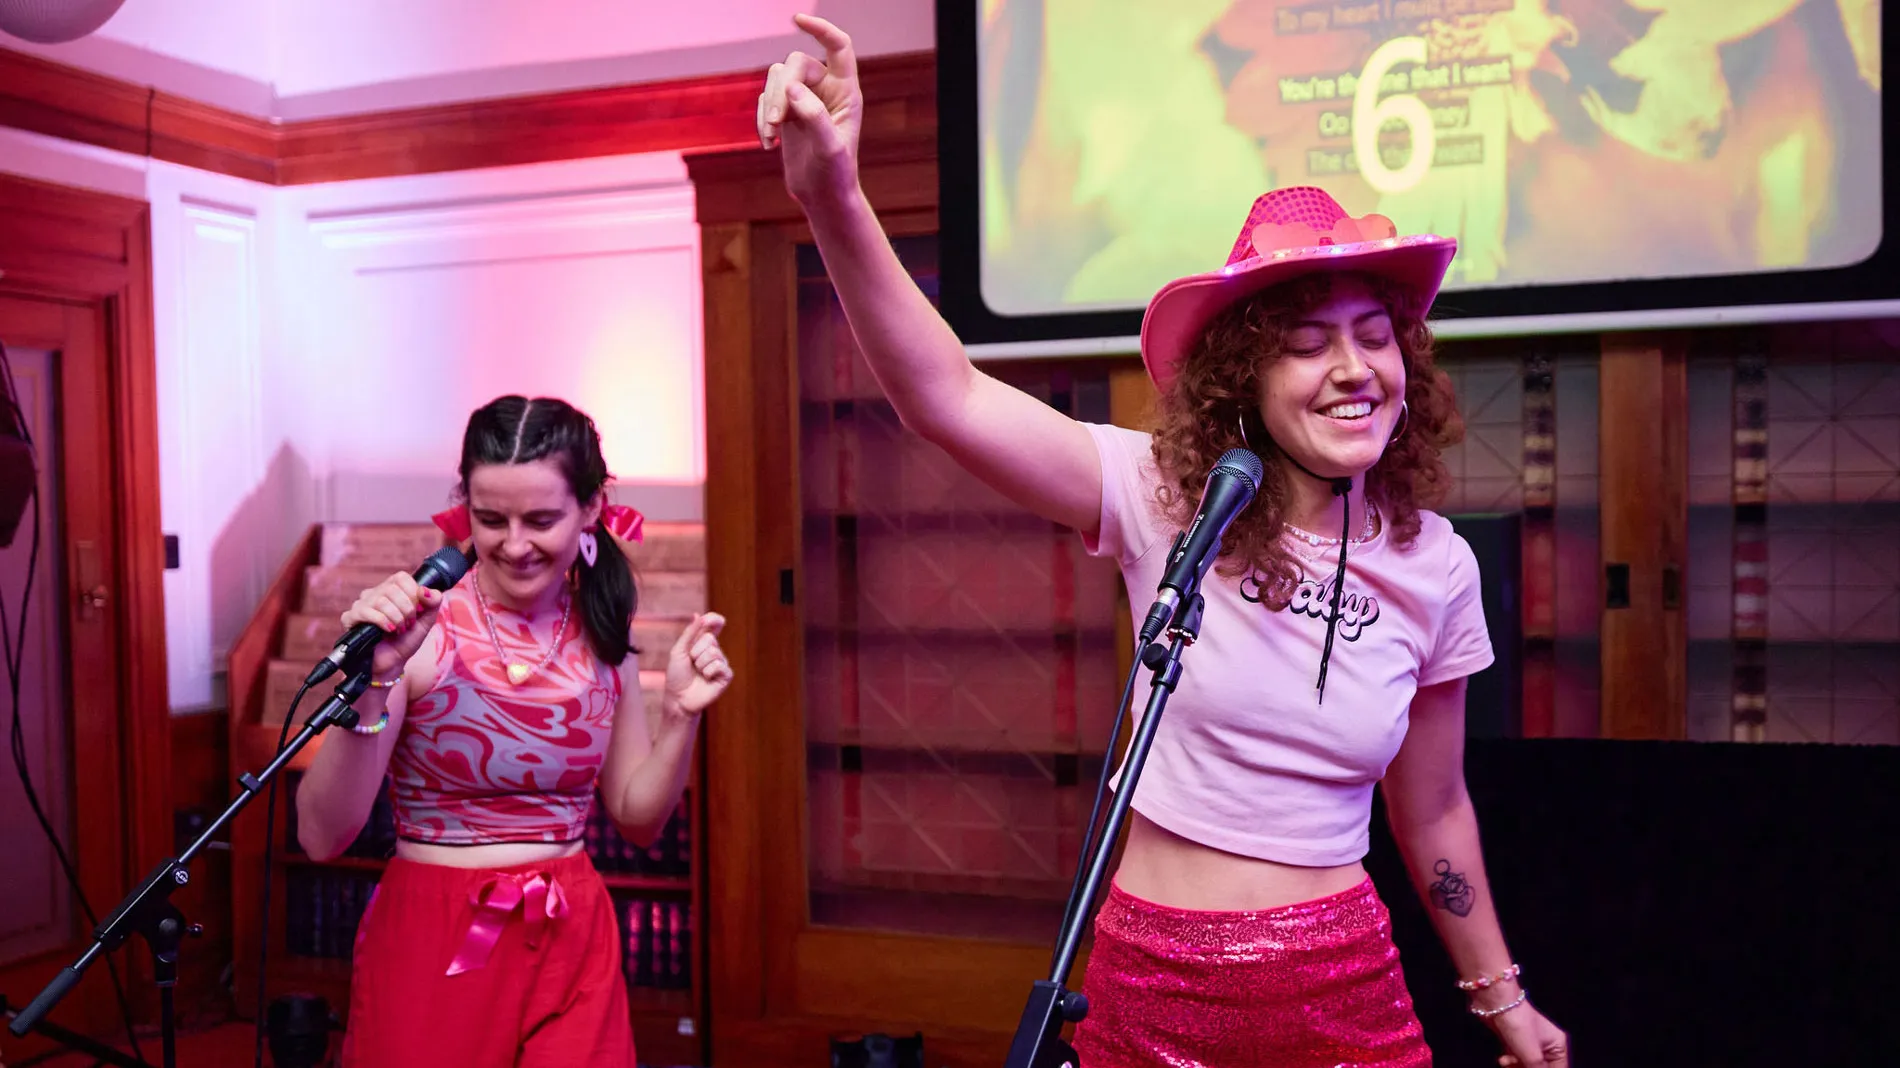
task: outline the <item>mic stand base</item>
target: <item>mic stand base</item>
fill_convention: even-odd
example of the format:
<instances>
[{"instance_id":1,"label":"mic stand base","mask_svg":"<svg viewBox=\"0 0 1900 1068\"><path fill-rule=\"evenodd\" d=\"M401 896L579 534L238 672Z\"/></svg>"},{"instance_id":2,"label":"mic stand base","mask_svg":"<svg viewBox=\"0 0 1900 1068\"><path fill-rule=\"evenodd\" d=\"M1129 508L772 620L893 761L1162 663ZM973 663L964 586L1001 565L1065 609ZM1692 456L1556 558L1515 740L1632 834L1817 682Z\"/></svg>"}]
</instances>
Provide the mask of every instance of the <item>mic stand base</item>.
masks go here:
<instances>
[{"instance_id":1,"label":"mic stand base","mask_svg":"<svg viewBox=\"0 0 1900 1068\"><path fill-rule=\"evenodd\" d=\"M163 1068L175 1068L175 991L179 945L184 935L201 936L203 927L189 923L168 900L172 892L190 881L188 866L212 840L311 740L329 726L353 726L359 717L350 704L368 688L368 671L352 672L337 688L332 697L307 720L303 728L260 774L238 776L242 791L179 857L166 859L95 929L94 940L75 963L62 970L7 1026L17 1038L37 1029L51 1028L41 1018L71 991L87 968L136 933L146 941L153 955L153 976L160 995ZM134 1058L125 1058L123 1064L151 1068Z\"/></svg>"},{"instance_id":2,"label":"mic stand base","mask_svg":"<svg viewBox=\"0 0 1900 1068\"><path fill-rule=\"evenodd\" d=\"M1035 981L1010 1049L1004 1068L1083 1068L1079 1054L1060 1036L1065 1023L1080 1023L1088 1013L1087 997L1066 987L1084 930L1091 915L1091 904L1097 895L1169 696L1179 683L1181 652L1196 640L1204 611L1204 600L1196 588L1185 600L1168 632L1173 640L1167 648L1150 644L1140 650L1141 663L1154 672L1149 703L1122 765L1122 775L1100 839L1081 861L1087 874L1065 915L1050 979Z\"/></svg>"},{"instance_id":3,"label":"mic stand base","mask_svg":"<svg viewBox=\"0 0 1900 1068\"><path fill-rule=\"evenodd\" d=\"M1006 1064L1014 1068L1073 1068L1081 1063L1072 1046L1060 1036L1065 1023L1079 1022L1087 1015L1087 1000L1082 994L1066 990L1061 983L1051 980L1038 980L1034 983L1024 1014L1011 1044Z\"/></svg>"}]
</instances>

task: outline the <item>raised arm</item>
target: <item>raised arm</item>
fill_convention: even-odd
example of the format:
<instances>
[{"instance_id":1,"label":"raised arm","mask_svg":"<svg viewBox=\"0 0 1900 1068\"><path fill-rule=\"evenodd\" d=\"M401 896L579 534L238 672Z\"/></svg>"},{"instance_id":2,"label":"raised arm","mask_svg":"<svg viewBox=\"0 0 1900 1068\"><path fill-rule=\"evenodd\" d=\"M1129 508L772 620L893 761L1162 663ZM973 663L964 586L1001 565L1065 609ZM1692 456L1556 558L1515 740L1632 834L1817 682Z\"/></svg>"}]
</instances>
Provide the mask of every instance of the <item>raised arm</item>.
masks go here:
<instances>
[{"instance_id":1,"label":"raised arm","mask_svg":"<svg viewBox=\"0 0 1900 1068\"><path fill-rule=\"evenodd\" d=\"M703 712L724 692L734 675L717 638L726 620L713 612L697 616L680 635L669 655L661 711L650 725L640 686L637 657L631 655L620 669L622 691L599 784L607 812L625 837L643 848L656 839L677 807L690 775L695 741Z\"/></svg>"},{"instance_id":2,"label":"raised arm","mask_svg":"<svg viewBox=\"0 0 1900 1068\"><path fill-rule=\"evenodd\" d=\"M1074 420L971 366L958 338L905 271L859 185L856 159L863 102L849 36L822 18L798 14L794 22L824 47L824 61L798 51L771 68L759 101L758 126L762 146L780 148L787 189L803 209L861 351L904 425L944 450L983 481L1028 510L1091 535L1098 524L1102 490L1100 463L1088 433Z\"/></svg>"}]
</instances>

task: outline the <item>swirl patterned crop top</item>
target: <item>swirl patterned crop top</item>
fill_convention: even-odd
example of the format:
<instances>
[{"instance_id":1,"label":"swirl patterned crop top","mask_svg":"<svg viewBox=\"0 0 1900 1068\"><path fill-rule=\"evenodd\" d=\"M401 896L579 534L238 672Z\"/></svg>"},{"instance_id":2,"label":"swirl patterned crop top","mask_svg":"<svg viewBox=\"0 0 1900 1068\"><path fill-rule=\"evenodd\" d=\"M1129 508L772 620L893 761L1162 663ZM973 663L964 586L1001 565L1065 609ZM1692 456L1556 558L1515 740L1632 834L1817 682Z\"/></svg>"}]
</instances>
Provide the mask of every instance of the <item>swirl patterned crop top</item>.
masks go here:
<instances>
[{"instance_id":1,"label":"swirl patterned crop top","mask_svg":"<svg viewBox=\"0 0 1900 1068\"><path fill-rule=\"evenodd\" d=\"M564 842L582 838L621 692L619 672L597 659L577 617L567 620L554 656L517 685L509 680L506 663L496 649L474 591L474 573L446 595L437 625L441 635L434 684L408 707L390 763L390 792L398 836L421 842L456 845L508 842ZM496 632L517 660L539 664L554 640L559 616L534 621L490 602Z\"/></svg>"}]
</instances>

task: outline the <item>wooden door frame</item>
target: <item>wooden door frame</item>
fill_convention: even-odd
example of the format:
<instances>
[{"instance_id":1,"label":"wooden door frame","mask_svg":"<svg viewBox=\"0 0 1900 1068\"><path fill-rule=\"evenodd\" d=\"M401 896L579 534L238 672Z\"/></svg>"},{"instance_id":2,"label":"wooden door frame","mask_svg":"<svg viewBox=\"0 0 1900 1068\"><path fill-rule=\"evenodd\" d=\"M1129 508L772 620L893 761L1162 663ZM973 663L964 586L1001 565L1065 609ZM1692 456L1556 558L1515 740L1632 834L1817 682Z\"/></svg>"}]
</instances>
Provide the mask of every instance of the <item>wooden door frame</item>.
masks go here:
<instances>
[{"instance_id":1,"label":"wooden door frame","mask_svg":"<svg viewBox=\"0 0 1900 1068\"><path fill-rule=\"evenodd\" d=\"M1688 598L1687 495L1687 352L1692 334L1675 332L1611 333L1601 337L1599 387L1599 489L1601 568L1606 594L1610 568L1628 574L1628 599L1623 607L1601 606L1601 678L1599 736L1607 739L1686 740L1687 656L1686 607Z\"/></svg>"},{"instance_id":2,"label":"wooden door frame","mask_svg":"<svg viewBox=\"0 0 1900 1068\"><path fill-rule=\"evenodd\" d=\"M163 594L164 557L160 513L155 342L152 303L149 206L143 202L0 174L0 296L63 304L66 318L96 332L105 376L92 397L60 397L62 409L89 402L110 436L107 510L114 536L103 564L110 594L108 654L116 658L120 688L115 708L74 708L74 755L101 744L121 787L104 816L111 830L75 821L86 836L110 835L108 871L81 871L93 907L103 918L159 859L171 853L170 722ZM134 1005L150 1012L149 955L136 937L116 953ZM67 1001L112 1002L105 981L89 976ZM58 595L72 605L80 594L71 568ZM45 960L46 978L71 961ZM24 1000L38 989L7 992ZM82 845L78 853L99 855Z\"/></svg>"}]
</instances>

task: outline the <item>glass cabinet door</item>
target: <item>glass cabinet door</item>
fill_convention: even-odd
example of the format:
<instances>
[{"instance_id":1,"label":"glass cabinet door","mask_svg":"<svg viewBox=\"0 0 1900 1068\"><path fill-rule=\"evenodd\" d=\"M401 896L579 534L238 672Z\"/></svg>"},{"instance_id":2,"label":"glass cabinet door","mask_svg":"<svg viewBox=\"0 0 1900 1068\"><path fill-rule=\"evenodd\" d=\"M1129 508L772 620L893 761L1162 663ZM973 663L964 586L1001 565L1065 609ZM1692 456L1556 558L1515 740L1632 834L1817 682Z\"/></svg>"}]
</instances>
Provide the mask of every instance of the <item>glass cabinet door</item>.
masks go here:
<instances>
[{"instance_id":1,"label":"glass cabinet door","mask_svg":"<svg viewBox=\"0 0 1900 1068\"><path fill-rule=\"evenodd\" d=\"M1455 342L1445 345L1438 362L1452 380L1465 426L1464 440L1443 453L1451 479L1446 499L1437 506L1472 547L1479 563L1496 663L1469 683L1468 730L1481 737L1593 737L1599 735L1603 605L1600 556L1598 359L1592 346L1562 339L1529 338L1495 342Z\"/></svg>"},{"instance_id":2,"label":"glass cabinet door","mask_svg":"<svg viewBox=\"0 0 1900 1068\"><path fill-rule=\"evenodd\" d=\"M1690 410L1689 737L1709 741L1900 744L1900 471L1900 322L1874 321L1712 332L1700 338L1690 360Z\"/></svg>"},{"instance_id":3,"label":"glass cabinet door","mask_svg":"<svg viewBox=\"0 0 1900 1068\"><path fill-rule=\"evenodd\" d=\"M991 490L903 425L869 373L814 249L799 250L797 372L802 558L801 607L806 737L809 920L815 926L1054 944L1122 680L1117 651L1126 630L1115 563L1087 557L1075 532L1037 517ZM1085 421L1110 422L1109 372L1103 361L1064 361L1050 365L1006 364L986 369L1067 414ZM935 293L935 238L898 238L899 255L927 293Z\"/></svg>"}]
</instances>

